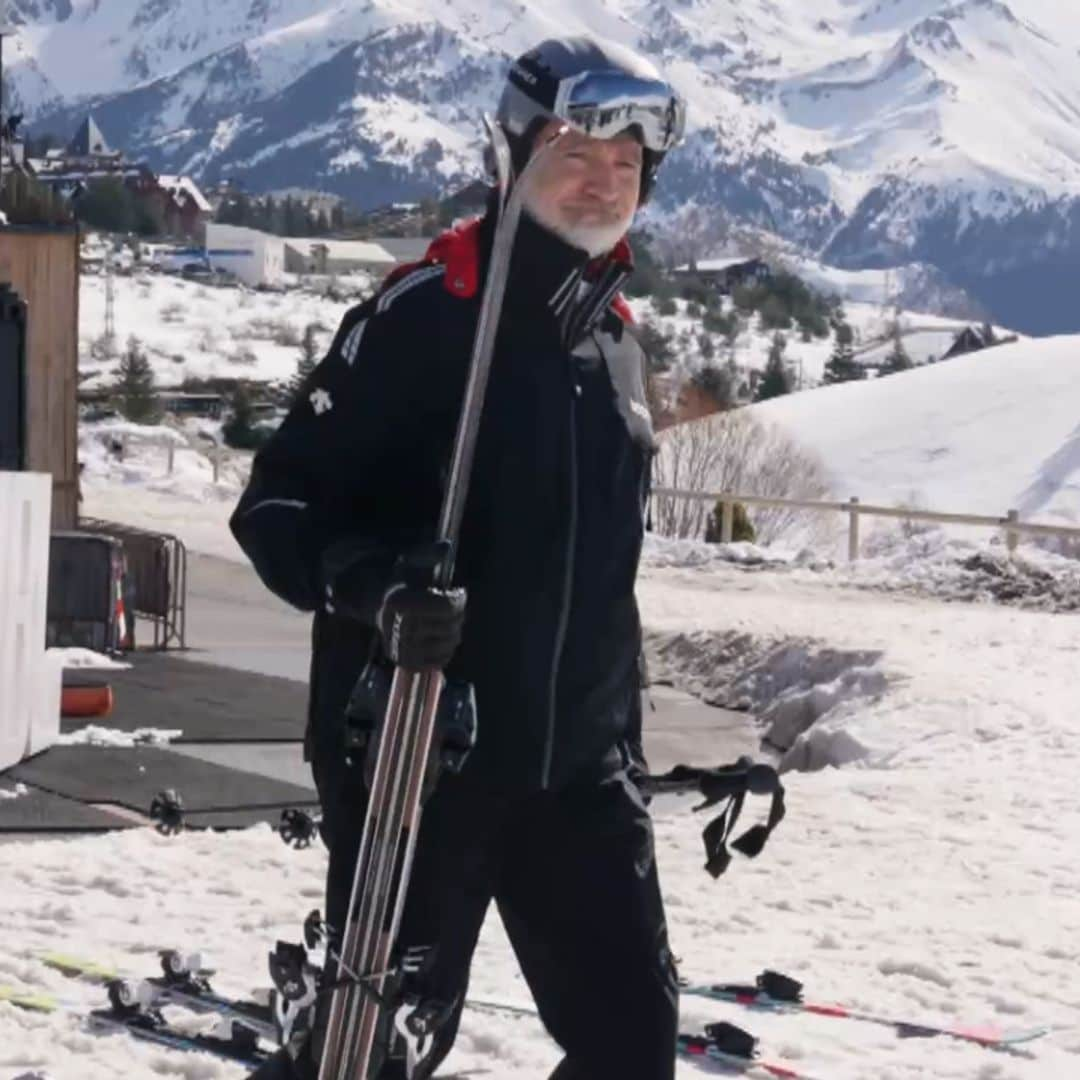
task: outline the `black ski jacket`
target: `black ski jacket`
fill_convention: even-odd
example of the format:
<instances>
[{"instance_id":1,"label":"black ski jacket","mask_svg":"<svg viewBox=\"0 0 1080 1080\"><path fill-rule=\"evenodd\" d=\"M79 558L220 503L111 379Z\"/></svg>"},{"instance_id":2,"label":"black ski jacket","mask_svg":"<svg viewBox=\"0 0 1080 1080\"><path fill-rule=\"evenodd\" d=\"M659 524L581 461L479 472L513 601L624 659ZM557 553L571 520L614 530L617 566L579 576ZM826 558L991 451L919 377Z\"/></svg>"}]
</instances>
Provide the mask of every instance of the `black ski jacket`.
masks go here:
<instances>
[{"instance_id":1,"label":"black ski jacket","mask_svg":"<svg viewBox=\"0 0 1080 1080\"><path fill-rule=\"evenodd\" d=\"M454 579L469 592L463 641L448 673L475 684L479 741L466 769L486 785L522 790L557 786L616 757L640 758L639 620L634 591L653 441L643 382L644 358L617 290L630 272L628 249L622 244L606 259L587 263L585 256L524 217L515 246L461 533ZM294 606L314 612L308 751L316 760L342 754L343 712L356 679L373 650L376 631L334 611L326 558L337 543L354 539L392 546L434 534L470 358L492 228L490 215L439 237L423 262L391 276L376 295L347 313L325 358L313 373L277 432L255 457L250 481L231 519L232 531L267 587Z\"/></svg>"}]
</instances>

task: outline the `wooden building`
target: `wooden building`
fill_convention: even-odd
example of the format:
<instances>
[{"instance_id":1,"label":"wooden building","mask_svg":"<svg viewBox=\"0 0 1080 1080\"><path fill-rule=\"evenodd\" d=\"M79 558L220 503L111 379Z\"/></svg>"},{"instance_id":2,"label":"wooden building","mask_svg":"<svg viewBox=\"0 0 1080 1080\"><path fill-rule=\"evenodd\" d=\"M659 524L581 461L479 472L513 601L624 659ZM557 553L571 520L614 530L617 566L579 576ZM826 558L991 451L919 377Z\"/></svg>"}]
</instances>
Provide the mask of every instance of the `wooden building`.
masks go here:
<instances>
[{"instance_id":1,"label":"wooden building","mask_svg":"<svg viewBox=\"0 0 1080 1080\"><path fill-rule=\"evenodd\" d=\"M773 275L772 269L766 261L756 257L731 256L707 260L680 267L672 271L672 277L680 283L697 282L707 286L722 295L730 295L736 287L751 286L769 281Z\"/></svg>"},{"instance_id":2,"label":"wooden building","mask_svg":"<svg viewBox=\"0 0 1080 1080\"><path fill-rule=\"evenodd\" d=\"M77 429L76 394L78 354L79 234L75 226L0 226L0 282L7 282L27 306L26 351L26 469L52 474L52 530L72 529L77 525L78 509Z\"/></svg>"}]
</instances>

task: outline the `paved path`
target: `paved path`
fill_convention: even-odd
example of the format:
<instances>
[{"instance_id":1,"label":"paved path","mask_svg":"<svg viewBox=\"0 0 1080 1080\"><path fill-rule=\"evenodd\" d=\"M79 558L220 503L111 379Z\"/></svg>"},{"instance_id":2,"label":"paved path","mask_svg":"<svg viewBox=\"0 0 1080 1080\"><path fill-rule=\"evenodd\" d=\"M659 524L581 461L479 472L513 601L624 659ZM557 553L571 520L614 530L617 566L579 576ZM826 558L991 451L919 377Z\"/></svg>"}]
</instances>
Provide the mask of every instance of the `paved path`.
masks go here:
<instances>
[{"instance_id":1,"label":"paved path","mask_svg":"<svg viewBox=\"0 0 1080 1080\"><path fill-rule=\"evenodd\" d=\"M229 667L307 681L310 656L310 615L292 609L266 590L249 566L194 554L189 556L188 627L189 658ZM671 687L653 686L645 702L645 750L653 771L663 771L678 763L708 765L729 762L744 753L757 753L757 737L749 715L709 706ZM297 745L261 747L201 744L174 746L177 751L296 783L310 782Z\"/></svg>"},{"instance_id":2,"label":"paved path","mask_svg":"<svg viewBox=\"0 0 1080 1080\"><path fill-rule=\"evenodd\" d=\"M188 657L214 664L304 681L308 680L311 616L290 607L265 588L249 566L207 556L188 554L187 634Z\"/></svg>"}]
</instances>

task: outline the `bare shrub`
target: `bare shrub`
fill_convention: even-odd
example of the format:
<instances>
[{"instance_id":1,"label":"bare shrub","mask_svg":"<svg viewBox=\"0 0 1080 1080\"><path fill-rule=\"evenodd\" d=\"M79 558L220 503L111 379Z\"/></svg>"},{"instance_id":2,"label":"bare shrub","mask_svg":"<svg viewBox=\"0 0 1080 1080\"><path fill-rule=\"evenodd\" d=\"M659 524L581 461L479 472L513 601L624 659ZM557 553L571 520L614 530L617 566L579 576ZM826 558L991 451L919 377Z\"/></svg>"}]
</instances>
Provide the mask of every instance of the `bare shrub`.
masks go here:
<instances>
[{"instance_id":1,"label":"bare shrub","mask_svg":"<svg viewBox=\"0 0 1080 1080\"><path fill-rule=\"evenodd\" d=\"M163 306L160 310L159 315L162 322L174 324L183 322L186 310L183 304L173 301Z\"/></svg>"},{"instance_id":2,"label":"bare shrub","mask_svg":"<svg viewBox=\"0 0 1080 1080\"><path fill-rule=\"evenodd\" d=\"M916 517L906 517L899 520L899 528L902 535L907 541L923 534L937 531L940 527L937 523L920 519ZM917 512L926 511L927 508L920 492L911 489L906 498L899 504L900 508Z\"/></svg>"},{"instance_id":3,"label":"bare shrub","mask_svg":"<svg viewBox=\"0 0 1080 1080\"><path fill-rule=\"evenodd\" d=\"M239 337L243 336L253 340L265 340L281 346L296 347L300 345L301 339L301 331L286 319L263 317L256 317L247 322L243 327L237 328L234 332L234 336Z\"/></svg>"},{"instance_id":4,"label":"bare shrub","mask_svg":"<svg viewBox=\"0 0 1080 1080\"><path fill-rule=\"evenodd\" d=\"M301 341L301 333L294 325L284 320L280 320L274 330L272 340L276 345L291 347L296 347L300 345Z\"/></svg>"},{"instance_id":5,"label":"bare shrub","mask_svg":"<svg viewBox=\"0 0 1080 1080\"><path fill-rule=\"evenodd\" d=\"M254 366L258 361L257 355L250 347L241 346L227 357L229 363L246 366Z\"/></svg>"},{"instance_id":6,"label":"bare shrub","mask_svg":"<svg viewBox=\"0 0 1080 1080\"><path fill-rule=\"evenodd\" d=\"M777 427L760 422L743 409L715 414L668 428L659 434L653 481L654 487L705 493L727 493L775 498L823 500L830 492L824 466L816 456L799 445ZM679 538L703 538L713 501L656 495L653 508L654 527L663 535ZM747 507L758 542L769 545L793 530L816 532L821 520L820 513L785 507L751 506Z\"/></svg>"}]
</instances>

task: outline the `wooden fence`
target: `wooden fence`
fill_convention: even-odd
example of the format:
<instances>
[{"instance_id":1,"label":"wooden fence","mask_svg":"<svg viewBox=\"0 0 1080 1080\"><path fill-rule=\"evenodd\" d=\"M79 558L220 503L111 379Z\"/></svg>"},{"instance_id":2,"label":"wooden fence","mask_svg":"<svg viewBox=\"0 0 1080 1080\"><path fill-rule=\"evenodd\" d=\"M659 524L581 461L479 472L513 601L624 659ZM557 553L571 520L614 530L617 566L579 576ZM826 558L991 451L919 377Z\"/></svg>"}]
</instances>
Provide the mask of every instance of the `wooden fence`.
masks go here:
<instances>
[{"instance_id":1,"label":"wooden fence","mask_svg":"<svg viewBox=\"0 0 1080 1080\"><path fill-rule=\"evenodd\" d=\"M652 491L653 498L690 499L721 505L721 542L732 542L735 504L783 507L794 509L845 513L849 516L848 539L848 561L858 561L860 549L860 520L863 516L892 518L905 520L990 527L1003 530L1009 555L1014 554L1022 535L1070 537L1080 542L1080 527L1075 527L1023 521L1016 509L1011 509L1002 517L924 511L906 507L891 507L862 503L857 496L845 501L824 501L766 497L725 492L711 493L669 488L659 488Z\"/></svg>"}]
</instances>

